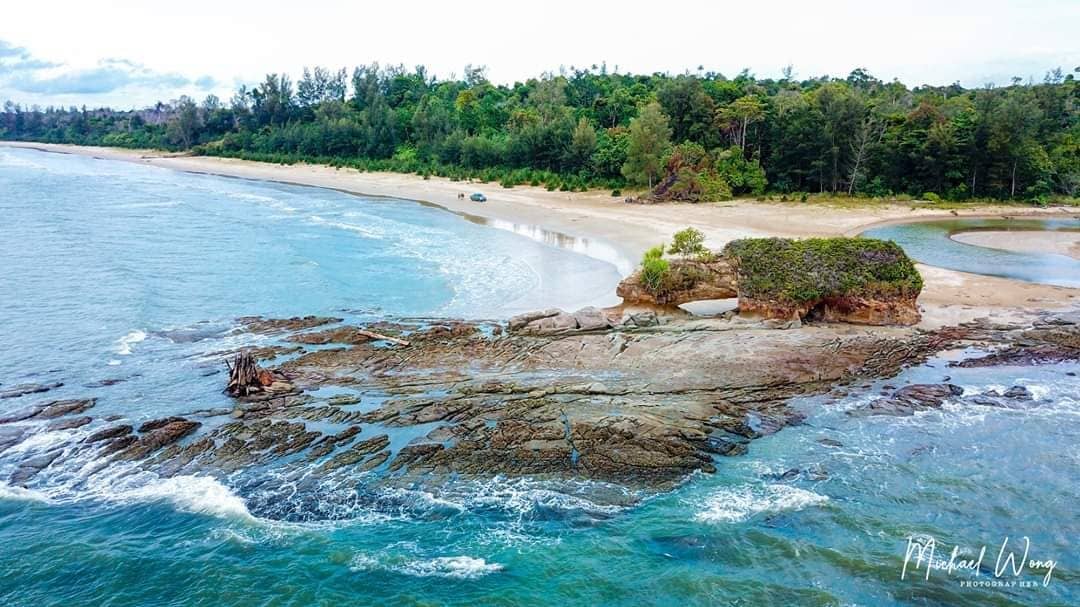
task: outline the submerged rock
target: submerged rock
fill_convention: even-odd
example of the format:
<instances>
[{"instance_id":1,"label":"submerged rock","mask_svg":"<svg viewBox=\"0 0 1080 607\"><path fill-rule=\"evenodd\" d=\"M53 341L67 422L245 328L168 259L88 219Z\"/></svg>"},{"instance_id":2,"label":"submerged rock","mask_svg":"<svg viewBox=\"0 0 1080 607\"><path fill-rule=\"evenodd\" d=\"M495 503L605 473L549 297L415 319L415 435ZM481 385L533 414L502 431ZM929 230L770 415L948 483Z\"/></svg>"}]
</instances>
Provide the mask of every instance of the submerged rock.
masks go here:
<instances>
[{"instance_id":1,"label":"submerged rock","mask_svg":"<svg viewBox=\"0 0 1080 607\"><path fill-rule=\"evenodd\" d=\"M959 385L946 384L914 384L903 387L897 390L889 397L876 400L864 407L848 411L849 415L860 416L879 415L912 416L915 412L938 408L946 401L963 395L964 391Z\"/></svg>"},{"instance_id":2,"label":"submerged rock","mask_svg":"<svg viewBox=\"0 0 1080 607\"><path fill-rule=\"evenodd\" d=\"M37 455L22 461L14 472L10 475L9 482L14 485L23 485L34 477L42 470L48 467L62 454L62 450L55 450L43 454Z\"/></svg>"},{"instance_id":3,"label":"submerged rock","mask_svg":"<svg viewBox=\"0 0 1080 607\"><path fill-rule=\"evenodd\" d=\"M0 399L14 398L30 394L41 393L63 386L63 382L53 382L46 384L23 384L10 387L4 389L0 389Z\"/></svg>"},{"instance_id":4,"label":"submerged rock","mask_svg":"<svg viewBox=\"0 0 1080 607\"><path fill-rule=\"evenodd\" d=\"M81 413L93 407L97 399L76 399L60 400L36 404L0 417L0 424L37 419L52 419L75 413Z\"/></svg>"},{"instance_id":5,"label":"submerged rock","mask_svg":"<svg viewBox=\"0 0 1080 607\"><path fill-rule=\"evenodd\" d=\"M268 319L261 317L254 316L236 319L243 330L250 333L267 334L273 334L300 331L343 321L339 318L311 316L295 317L284 319Z\"/></svg>"},{"instance_id":6,"label":"submerged rock","mask_svg":"<svg viewBox=\"0 0 1080 607\"><path fill-rule=\"evenodd\" d=\"M93 407L97 399L89 398L91 399L74 399L55 401L46 404L44 408L36 417L44 419L51 419L75 413L81 413Z\"/></svg>"},{"instance_id":7,"label":"submerged rock","mask_svg":"<svg viewBox=\"0 0 1080 607\"><path fill-rule=\"evenodd\" d=\"M92 422L92 418L87 416L82 417L59 419L49 424L46 428L50 431L68 430L78 428L88 424Z\"/></svg>"}]
</instances>

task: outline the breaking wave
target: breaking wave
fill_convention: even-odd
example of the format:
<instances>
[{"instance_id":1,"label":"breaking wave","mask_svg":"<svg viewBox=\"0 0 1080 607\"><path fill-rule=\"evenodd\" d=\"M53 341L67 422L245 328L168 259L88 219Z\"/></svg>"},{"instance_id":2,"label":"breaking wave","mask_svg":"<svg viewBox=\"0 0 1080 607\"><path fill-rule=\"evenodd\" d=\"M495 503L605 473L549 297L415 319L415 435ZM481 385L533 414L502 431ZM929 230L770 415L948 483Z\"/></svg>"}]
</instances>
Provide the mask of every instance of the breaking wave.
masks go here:
<instances>
[{"instance_id":1,"label":"breaking wave","mask_svg":"<svg viewBox=\"0 0 1080 607\"><path fill-rule=\"evenodd\" d=\"M113 351L119 355L128 355L132 354L132 347L137 344L143 341L147 338L147 333L142 330L133 330L117 340Z\"/></svg>"},{"instance_id":2,"label":"breaking wave","mask_svg":"<svg viewBox=\"0 0 1080 607\"><path fill-rule=\"evenodd\" d=\"M785 511L798 511L811 506L816 506L826 503L830 498L811 491L788 485L775 484L762 487L742 487L731 489L723 489L715 492L707 498L704 508L695 515L695 520L707 523L735 523L744 521L760 513L773 513Z\"/></svg>"},{"instance_id":3,"label":"breaking wave","mask_svg":"<svg viewBox=\"0 0 1080 607\"><path fill-rule=\"evenodd\" d=\"M500 563L488 563L485 559L462 555L454 556L444 556L427 559L417 559L397 561L365 554L356 554L350 562L349 567L352 571L369 571L384 570L417 577L439 577L457 579L476 579L503 569Z\"/></svg>"}]
</instances>

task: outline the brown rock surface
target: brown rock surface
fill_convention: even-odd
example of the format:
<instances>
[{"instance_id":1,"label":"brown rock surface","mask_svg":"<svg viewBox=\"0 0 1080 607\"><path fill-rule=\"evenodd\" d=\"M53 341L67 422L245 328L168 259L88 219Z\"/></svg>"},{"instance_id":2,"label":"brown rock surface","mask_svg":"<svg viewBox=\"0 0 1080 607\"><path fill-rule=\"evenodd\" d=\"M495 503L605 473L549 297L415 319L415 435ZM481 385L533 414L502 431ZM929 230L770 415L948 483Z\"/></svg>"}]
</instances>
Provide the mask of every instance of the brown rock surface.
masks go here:
<instances>
[{"instance_id":1,"label":"brown rock surface","mask_svg":"<svg viewBox=\"0 0 1080 607\"><path fill-rule=\"evenodd\" d=\"M641 271L636 271L618 284L616 293L626 304L637 305L660 305L675 306L695 301L733 298L738 296L735 271L725 259L721 258L709 263L687 260L670 260L671 268L669 272L684 272L688 278L682 281L678 287L658 295L647 289L641 280Z\"/></svg>"}]
</instances>

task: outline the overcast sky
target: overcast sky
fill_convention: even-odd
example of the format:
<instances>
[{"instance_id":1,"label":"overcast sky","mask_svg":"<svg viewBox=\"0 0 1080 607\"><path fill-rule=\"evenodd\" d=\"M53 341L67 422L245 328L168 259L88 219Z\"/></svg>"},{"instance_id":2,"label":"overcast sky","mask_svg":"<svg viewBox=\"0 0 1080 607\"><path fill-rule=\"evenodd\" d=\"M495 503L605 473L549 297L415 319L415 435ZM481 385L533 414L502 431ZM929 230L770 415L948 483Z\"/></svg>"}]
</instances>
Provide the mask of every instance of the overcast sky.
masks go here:
<instances>
[{"instance_id":1,"label":"overcast sky","mask_svg":"<svg viewBox=\"0 0 1080 607\"><path fill-rule=\"evenodd\" d=\"M602 2L550 0L524 3L464 1L367 3L341 0L261 0L257 2L189 0L170 2L49 0L45 2L5 2L0 17L0 98L24 103L132 107L189 94L200 99L210 92L228 99L238 83L256 83L268 70L298 74L305 65L348 67L377 61L384 64L424 65L441 77L462 73L466 64L487 65L490 80L509 83L565 67L601 64L636 73L695 71L699 66L731 76L746 68L759 77L777 77L788 63L801 78L825 74L842 76L861 66L883 80L898 78L909 85L961 83L968 86L1008 82L1012 76L1040 79L1047 70L1059 66L1069 72L1080 65L1080 0L980 1L919 0L908 2L774 0L679 2Z\"/></svg>"}]
</instances>

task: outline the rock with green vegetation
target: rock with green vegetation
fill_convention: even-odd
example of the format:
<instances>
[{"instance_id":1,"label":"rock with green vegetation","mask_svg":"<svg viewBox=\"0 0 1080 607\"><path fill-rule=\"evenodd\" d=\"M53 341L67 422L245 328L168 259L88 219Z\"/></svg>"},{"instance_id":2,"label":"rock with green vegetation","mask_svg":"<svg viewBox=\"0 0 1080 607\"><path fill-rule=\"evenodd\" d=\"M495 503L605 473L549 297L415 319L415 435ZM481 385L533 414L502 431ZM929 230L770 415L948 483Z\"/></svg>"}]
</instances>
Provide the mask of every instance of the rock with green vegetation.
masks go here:
<instances>
[{"instance_id":1,"label":"rock with green vegetation","mask_svg":"<svg viewBox=\"0 0 1080 607\"><path fill-rule=\"evenodd\" d=\"M737 296L734 272L723 258L705 261L694 259L667 259L645 257L641 269L622 281L618 286L616 292L626 303L668 306L677 306L688 302L732 298Z\"/></svg>"},{"instance_id":2,"label":"rock with green vegetation","mask_svg":"<svg viewBox=\"0 0 1080 607\"><path fill-rule=\"evenodd\" d=\"M740 314L760 316L766 318L801 318L809 316L823 320L879 325L895 324L910 325L920 321L916 300L923 286L922 279L911 260L898 245L893 242L861 238L819 238L800 240L768 238L735 240L726 246L723 253L736 274Z\"/></svg>"},{"instance_id":3,"label":"rock with green vegetation","mask_svg":"<svg viewBox=\"0 0 1080 607\"><path fill-rule=\"evenodd\" d=\"M673 244L655 247L646 252L639 270L619 284L617 291L624 303L675 306L694 301L739 297L739 315L771 320L796 321L804 318L875 325L912 325L921 319L915 302L922 288L922 279L910 258L893 242L859 238L835 238L796 240L774 238L737 240L729 243L719 257L704 246L704 235L692 227L675 234Z\"/></svg>"}]
</instances>

